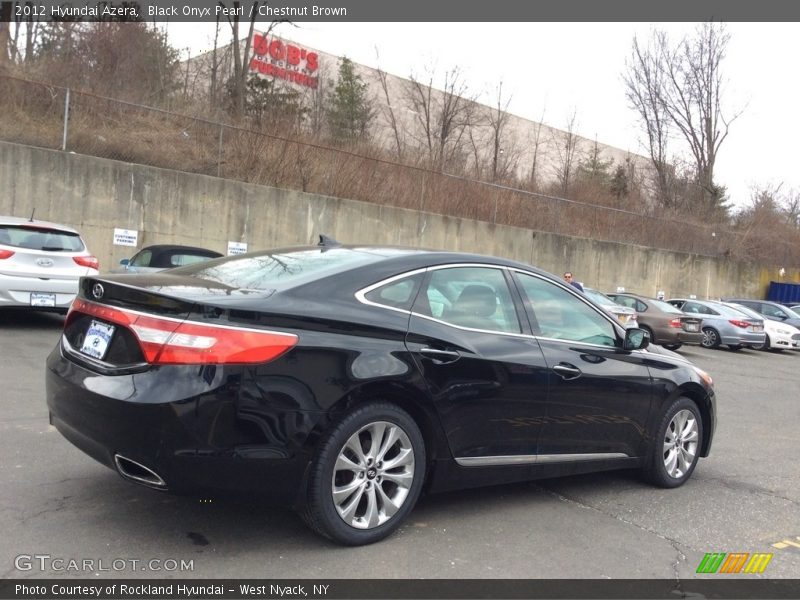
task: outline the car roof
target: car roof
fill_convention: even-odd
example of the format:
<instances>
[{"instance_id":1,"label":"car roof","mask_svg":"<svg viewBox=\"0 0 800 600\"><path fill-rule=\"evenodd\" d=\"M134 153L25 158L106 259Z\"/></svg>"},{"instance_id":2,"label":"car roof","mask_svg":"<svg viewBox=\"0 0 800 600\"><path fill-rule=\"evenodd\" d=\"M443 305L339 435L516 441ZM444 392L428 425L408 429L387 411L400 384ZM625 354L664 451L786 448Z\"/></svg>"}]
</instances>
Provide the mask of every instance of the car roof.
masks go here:
<instances>
[{"instance_id":1,"label":"car roof","mask_svg":"<svg viewBox=\"0 0 800 600\"><path fill-rule=\"evenodd\" d=\"M40 227L59 230L70 233L79 234L79 232L75 229L66 225L46 221L10 216L0 216L0 225L25 225L33 227Z\"/></svg>"}]
</instances>

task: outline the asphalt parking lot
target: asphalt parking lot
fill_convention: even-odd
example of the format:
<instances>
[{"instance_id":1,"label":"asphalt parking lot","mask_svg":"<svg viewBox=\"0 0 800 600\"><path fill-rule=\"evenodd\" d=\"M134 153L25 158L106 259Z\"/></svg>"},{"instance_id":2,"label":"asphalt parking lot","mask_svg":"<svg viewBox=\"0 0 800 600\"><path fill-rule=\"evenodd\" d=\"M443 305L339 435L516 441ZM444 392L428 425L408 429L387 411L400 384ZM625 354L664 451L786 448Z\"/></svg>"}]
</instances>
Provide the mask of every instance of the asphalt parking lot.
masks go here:
<instances>
[{"instance_id":1,"label":"asphalt parking lot","mask_svg":"<svg viewBox=\"0 0 800 600\"><path fill-rule=\"evenodd\" d=\"M401 530L383 543L361 548L341 548L315 535L291 512L263 507L258 498L238 499L175 497L134 486L72 446L48 424L43 378L44 360L58 339L63 319L57 315L0 311L0 398L0 575L4 578L73 577L328 578L693 578L705 552L775 553L762 578L796 578L800 572L800 476L800 352L769 353L695 348L680 351L713 376L718 396L719 422L711 456L701 461L689 483L676 490L655 489L628 472L582 476L467 491L423 498ZM54 569L54 558L81 562L79 570ZM181 560L193 567L181 572Z\"/></svg>"}]
</instances>

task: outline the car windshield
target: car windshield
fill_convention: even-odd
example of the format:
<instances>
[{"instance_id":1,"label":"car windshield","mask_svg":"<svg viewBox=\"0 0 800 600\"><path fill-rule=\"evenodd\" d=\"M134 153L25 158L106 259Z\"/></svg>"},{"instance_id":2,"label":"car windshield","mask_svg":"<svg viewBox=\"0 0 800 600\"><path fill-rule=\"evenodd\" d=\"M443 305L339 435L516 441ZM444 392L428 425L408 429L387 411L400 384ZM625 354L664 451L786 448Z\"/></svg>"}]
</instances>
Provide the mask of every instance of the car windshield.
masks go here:
<instances>
[{"instance_id":1,"label":"car windshield","mask_svg":"<svg viewBox=\"0 0 800 600\"><path fill-rule=\"evenodd\" d=\"M785 307L784 310L788 313L790 318L800 318L800 314L799 309L795 308L791 308Z\"/></svg>"},{"instance_id":2,"label":"car windshield","mask_svg":"<svg viewBox=\"0 0 800 600\"><path fill-rule=\"evenodd\" d=\"M79 234L56 229L32 225L0 225L0 244L26 249L53 251L79 252L85 248Z\"/></svg>"}]
</instances>

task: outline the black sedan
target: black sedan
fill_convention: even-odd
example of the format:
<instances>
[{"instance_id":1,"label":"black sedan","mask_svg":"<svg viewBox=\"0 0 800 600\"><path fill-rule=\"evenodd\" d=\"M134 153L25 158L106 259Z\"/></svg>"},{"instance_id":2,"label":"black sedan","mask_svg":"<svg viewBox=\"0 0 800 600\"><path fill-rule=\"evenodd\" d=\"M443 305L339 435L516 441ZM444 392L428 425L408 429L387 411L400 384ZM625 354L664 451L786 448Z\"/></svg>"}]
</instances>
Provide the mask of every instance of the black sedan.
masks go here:
<instances>
[{"instance_id":1,"label":"black sedan","mask_svg":"<svg viewBox=\"0 0 800 600\"><path fill-rule=\"evenodd\" d=\"M607 312L558 278L524 264L487 256L383 247L292 247L213 260L157 274L84 277L59 344L47 359L47 399L52 423L74 445L134 483L175 492L225 491L260 493L280 504L295 507L314 530L343 544L365 544L385 538L403 522L422 493L612 469L639 468L659 487L678 487L690 477L700 457L709 453L715 426L715 399L710 376L679 356L649 344L642 329L624 329Z\"/></svg>"}]
</instances>

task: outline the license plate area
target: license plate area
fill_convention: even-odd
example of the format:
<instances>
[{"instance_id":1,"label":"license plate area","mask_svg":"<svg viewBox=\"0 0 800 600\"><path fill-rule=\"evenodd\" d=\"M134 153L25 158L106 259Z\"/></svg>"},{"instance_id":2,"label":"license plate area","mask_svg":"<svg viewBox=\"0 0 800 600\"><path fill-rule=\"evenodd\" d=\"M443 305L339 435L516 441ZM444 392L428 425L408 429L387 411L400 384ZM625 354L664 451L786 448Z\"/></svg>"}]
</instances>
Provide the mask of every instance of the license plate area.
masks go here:
<instances>
[{"instance_id":1,"label":"license plate area","mask_svg":"<svg viewBox=\"0 0 800 600\"><path fill-rule=\"evenodd\" d=\"M92 320L88 328L83 342L80 348L80 352L95 359L102 360L106 354L115 330L115 326L98 321Z\"/></svg>"},{"instance_id":2,"label":"license plate area","mask_svg":"<svg viewBox=\"0 0 800 600\"><path fill-rule=\"evenodd\" d=\"M30 305L33 307L56 307L56 294L31 292L30 297Z\"/></svg>"},{"instance_id":3,"label":"license plate area","mask_svg":"<svg viewBox=\"0 0 800 600\"><path fill-rule=\"evenodd\" d=\"M697 323L684 323L684 330L688 332L698 332L699 330L699 324Z\"/></svg>"}]
</instances>

